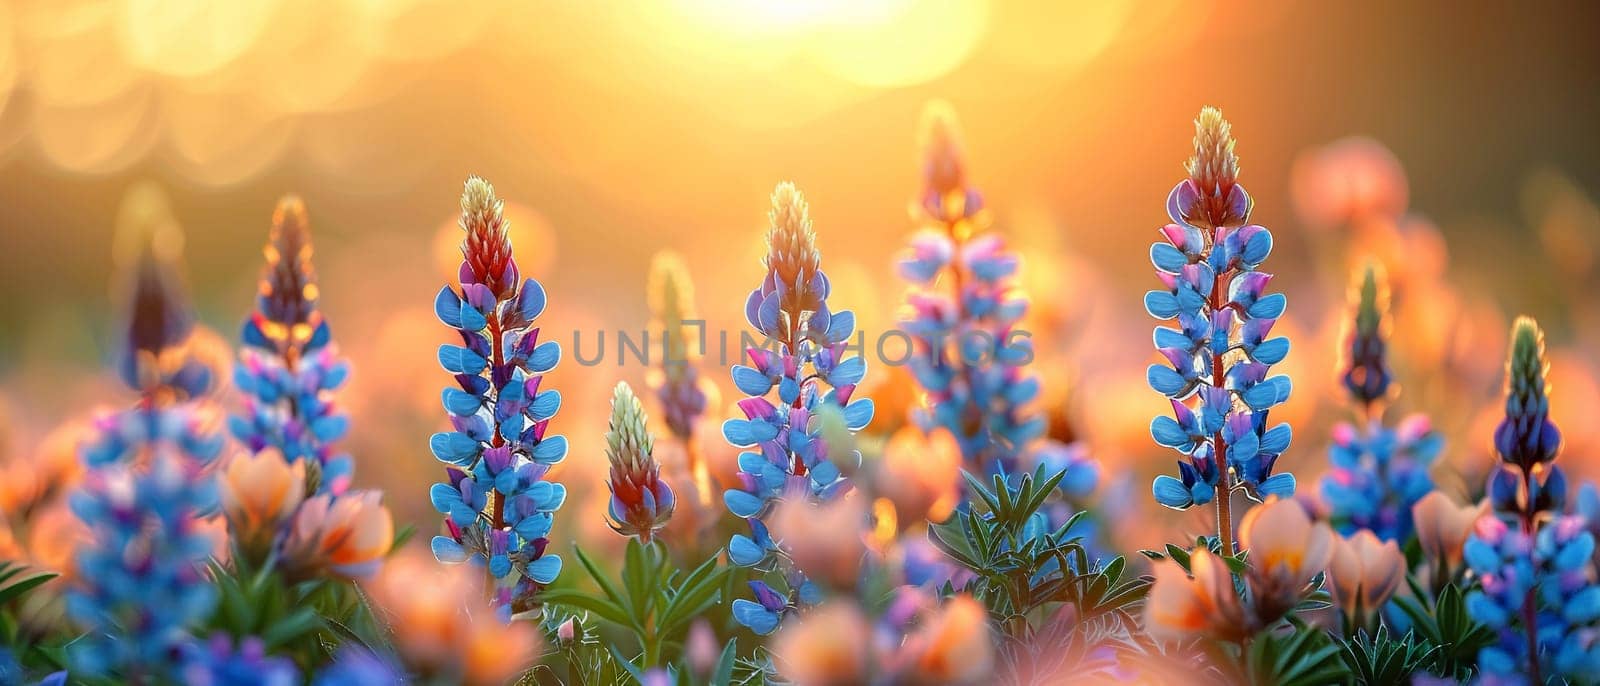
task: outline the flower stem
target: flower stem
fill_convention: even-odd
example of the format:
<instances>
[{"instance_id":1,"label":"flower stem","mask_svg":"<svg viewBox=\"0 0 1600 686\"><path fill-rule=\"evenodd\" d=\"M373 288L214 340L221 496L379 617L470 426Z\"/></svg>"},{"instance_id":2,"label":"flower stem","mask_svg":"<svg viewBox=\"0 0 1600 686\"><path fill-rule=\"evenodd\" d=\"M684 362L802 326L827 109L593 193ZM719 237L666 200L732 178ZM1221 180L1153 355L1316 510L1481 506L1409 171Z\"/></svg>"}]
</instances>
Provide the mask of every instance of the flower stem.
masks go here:
<instances>
[{"instance_id":1,"label":"flower stem","mask_svg":"<svg viewBox=\"0 0 1600 686\"><path fill-rule=\"evenodd\" d=\"M1218 536L1222 554L1231 558L1235 553L1232 531L1231 496L1233 489L1233 482L1227 458L1227 443L1220 428L1212 437L1213 457L1220 473L1220 479L1216 502ZM1215 275L1209 304L1213 313L1227 306L1227 296L1228 272ZM1226 371L1222 355L1212 354L1212 388L1223 388L1226 384ZM1230 336L1232 332L1221 332L1225 336ZM1211 336L1216 336L1219 332L1213 331Z\"/></svg>"}]
</instances>

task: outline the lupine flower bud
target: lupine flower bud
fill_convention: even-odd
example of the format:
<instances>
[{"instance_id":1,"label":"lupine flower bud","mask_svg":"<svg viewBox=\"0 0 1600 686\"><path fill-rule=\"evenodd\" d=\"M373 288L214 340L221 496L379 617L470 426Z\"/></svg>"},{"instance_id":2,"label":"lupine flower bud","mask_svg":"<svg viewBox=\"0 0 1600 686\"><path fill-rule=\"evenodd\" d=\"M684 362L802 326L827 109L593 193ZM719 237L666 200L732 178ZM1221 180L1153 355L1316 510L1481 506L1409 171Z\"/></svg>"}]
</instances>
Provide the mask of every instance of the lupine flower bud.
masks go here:
<instances>
[{"instance_id":1,"label":"lupine flower bud","mask_svg":"<svg viewBox=\"0 0 1600 686\"><path fill-rule=\"evenodd\" d=\"M610 465L610 478L608 485L612 493L609 512L611 527L621 535L638 537L641 543L649 544L658 530L664 527L673 514L676 502L672 489L659 476L659 466L653 457L654 439L646 427L647 418L641 403L626 382L619 382L614 390L610 423L606 436L606 452Z\"/></svg>"},{"instance_id":2,"label":"lupine flower bud","mask_svg":"<svg viewBox=\"0 0 1600 686\"><path fill-rule=\"evenodd\" d=\"M294 513L305 496L305 466L303 462L287 463L276 449L269 448L257 454L236 454L221 471L219 480L222 510L228 521L231 532L244 550L258 561L275 541L280 525Z\"/></svg>"},{"instance_id":3,"label":"lupine flower bud","mask_svg":"<svg viewBox=\"0 0 1600 686\"><path fill-rule=\"evenodd\" d=\"M1407 571L1404 557L1394 541L1381 541L1369 531L1363 529L1350 537L1335 537L1328 565L1328 582L1331 593L1341 611L1361 625L1365 623L1365 618L1380 610L1401 584Z\"/></svg>"},{"instance_id":4,"label":"lupine flower bud","mask_svg":"<svg viewBox=\"0 0 1600 686\"><path fill-rule=\"evenodd\" d=\"M1386 335L1385 328L1389 297L1388 284L1378 263L1369 263L1363 270L1354 298L1354 316L1347 325L1346 344L1347 367L1342 376L1344 385L1358 403L1368 406L1385 398L1389 390L1391 375L1385 359Z\"/></svg>"},{"instance_id":5,"label":"lupine flower bud","mask_svg":"<svg viewBox=\"0 0 1600 686\"><path fill-rule=\"evenodd\" d=\"M1184 210L1184 218L1192 220L1191 224L1203 228L1240 226L1246 221L1250 206L1248 196L1241 190L1235 191L1239 167L1230 125L1218 108L1206 106L1195 120L1194 154L1185 165L1195 192L1194 201L1180 205Z\"/></svg>"},{"instance_id":6,"label":"lupine flower bud","mask_svg":"<svg viewBox=\"0 0 1600 686\"><path fill-rule=\"evenodd\" d=\"M504 300L516 291L519 279L519 270L514 259L505 221L503 203L495 194L493 187L481 177L473 176L466 181L460 203L461 211L460 226L466 234L462 249L464 260L461 275L463 284L471 283L484 285L496 299Z\"/></svg>"},{"instance_id":7,"label":"lupine flower bud","mask_svg":"<svg viewBox=\"0 0 1600 686\"><path fill-rule=\"evenodd\" d=\"M123 380L133 389L147 393L164 389L180 400L199 396L210 390L214 382L211 371L193 357L189 345L195 326L186 296L179 285L175 267L166 263L149 249L141 253L134 268L125 347L119 365Z\"/></svg>"},{"instance_id":8,"label":"lupine flower bud","mask_svg":"<svg viewBox=\"0 0 1600 686\"><path fill-rule=\"evenodd\" d=\"M288 196L280 200L274 214L268 242L263 251L265 261L257 297L257 315L255 321L264 338L274 342L285 352L307 345L321 324L321 314L316 308L319 292L312 263L312 248L305 206L297 196Z\"/></svg>"},{"instance_id":9,"label":"lupine flower bud","mask_svg":"<svg viewBox=\"0 0 1600 686\"><path fill-rule=\"evenodd\" d=\"M357 578L370 575L377 569L389 551L394 539L393 521L387 508L381 504L381 493L373 491L354 491L338 496L323 494L310 498L297 511L282 549L286 565L296 578L308 578L323 570L349 578Z\"/></svg>"},{"instance_id":10,"label":"lupine flower bud","mask_svg":"<svg viewBox=\"0 0 1600 686\"><path fill-rule=\"evenodd\" d=\"M1549 399L1546 393L1546 375L1548 370L1543 332L1532 318L1519 317L1513 325L1511 349L1507 363L1506 402L1506 417L1495 431L1495 445L1502 459L1527 471L1537 464L1545 463L1555 459L1561 443L1561 434L1549 418Z\"/></svg>"},{"instance_id":11,"label":"lupine flower bud","mask_svg":"<svg viewBox=\"0 0 1600 686\"><path fill-rule=\"evenodd\" d=\"M696 320L693 305L693 286L682 260L674 253L660 253L652 260L648 291L650 308L662 332L664 345L660 380L657 391L666 424L672 435L684 442L692 441L695 424L705 409L707 400L699 384L698 368L694 363L697 351L690 341L686 322ZM697 454L691 449L690 456Z\"/></svg>"}]
</instances>

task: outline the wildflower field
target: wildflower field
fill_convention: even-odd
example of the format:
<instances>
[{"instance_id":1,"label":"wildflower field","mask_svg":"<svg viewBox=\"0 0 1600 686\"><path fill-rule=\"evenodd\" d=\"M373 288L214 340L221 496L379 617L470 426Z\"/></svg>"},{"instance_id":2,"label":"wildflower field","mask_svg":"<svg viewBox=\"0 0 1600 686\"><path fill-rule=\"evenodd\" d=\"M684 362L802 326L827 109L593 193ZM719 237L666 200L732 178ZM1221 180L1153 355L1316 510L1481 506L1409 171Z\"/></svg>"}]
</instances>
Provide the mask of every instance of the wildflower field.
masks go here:
<instances>
[{"instance_id":1,"label":"wildflower field","mask_svg":"<svg viewBox=\"0 0 1600 686\"><path fill-rule=\"evenodd\" d=\"M679 0L657 4L259 0L0 2L0 424L0 684L566 684L1600 684L1600 307L1593 300L1600 222L1593 7L1463 11L1468 48L1427 63L1410 8L1268 3L734 2ZM1330 79L1312 96L1283 60ZM1314 35L1357 35L1331 49Z\"/></svg>"}]
</instances>

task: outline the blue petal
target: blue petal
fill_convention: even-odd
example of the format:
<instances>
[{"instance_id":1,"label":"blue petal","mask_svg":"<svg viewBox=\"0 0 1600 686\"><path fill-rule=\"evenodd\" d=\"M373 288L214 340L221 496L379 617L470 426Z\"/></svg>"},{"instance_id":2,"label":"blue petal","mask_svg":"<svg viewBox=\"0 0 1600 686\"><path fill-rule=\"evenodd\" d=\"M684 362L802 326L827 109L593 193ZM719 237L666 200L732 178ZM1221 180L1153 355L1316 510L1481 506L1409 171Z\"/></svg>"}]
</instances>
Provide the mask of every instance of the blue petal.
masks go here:
<instances>
[{"instance_id":1,"label":"blue petal","mask_svg":"<svg viewBox=\"0 0 1600 686\"><path fill-rule=\"evenodd\" d=\"M483 313L479 312L471 303L463 302L461 306L459 319L461 324L458 328L464 330L477 332L482 330L487 327L487 320Z\"/></svg>"},{"instance_id":2,"label":"blue petal","mask_svg":"<svg viewBox=\"0 0 1600 686\"><path fill-rule=\"evenodd\" d=\"M1175 370L1164 365L1151 365L1147 371L1147 381L1153 389L1169 397L1176 397L1188 388L1188 382Z\"/></svg>"},{"instance_id":3,"label":"blue petal","mask_svg":"<svg viewBox=\"0 0 1600 686\"><path fill-rule=\"evenodd\" d=\"M1256 486L1256 490L1262 497L1275 496L1284 499L1292 497L1296 489L1296 483L1293 474L1285 472L1272 476L1261 482Z\"/></svg>"},{"instance_id":4,"label":"blue petal","mask_svg":"<svg viewBox=\"0 0 1600 686\"><path fill-rule=\"evenodd\" d=\"M431 542L432 551L436 559L442 563L462 563L468 558L466 550L458 543L452 539L444 536L435 536Z\"/></svg>"},{"instance_id":5,"label":"blue petal","mask_svg":"<svg viewBox=\"0 0 1600 686\"><path fill-rule=\"evenodd\" d=\"M734 535L730 540L728 549L729 559L736 565L744 567L751 567L759 563L767 557L767 551L745 535Z\"/></svg>"},{"instance_id":6,"label":"blue petal","mask_svg":"<svg viewBox=\"0 0 1600 686\"><path fill-rule=\"evenodd\" d=\"M1151 434L1157 443L1170 448L1181 449L1188 447L1191 441L1190 436L1174 418L1166 416L1157 416L1151 424Z\"/></svg>"},{"instance_id":7,"label":"blue petal","mask_svg":"<svg viewBox=\"0 0 1600 686\"><path fill-rule=\"evenodd\" d=\"M527 365L530 372L536 374L540 374L550 371L558 364L561 356L561 347L557 341L547 341L538 345L530 356Z\"/></svg>"},{"instance_id":8,"label":"blue petal","mask_svg":"<svg viewBox=\"0 0 1600 686\"><path fill-rule=\"evenodd\" d=\"M734 600L731 607L734 618L742 625L761 635L771 634L778 626L780 619L780 614L768 610L760 604L741 598Z\"/></svg>"},{"instance_id":9,"label":"blue petal","mask_svg":"<svg viewBox=\"0 0 1600 686\"><path fill-rule=\"evenodd\" d=\"M1280 424L1265 432L1260 441L1259 451L1274 454L1280 454L1286 451L1292 441L1292 430L1289 424Z\"/></svg>"},{"instance_id":10,"label":"blue petal","mask_svg":"<svg viewBox=\"0 0 1600 686\"><path fill-rule=\"evenodd\" d=\"M861 381L866 371L866 367L864 357L856 356L839 363L829 376L829 382L837 386L855 384Z\"/></svg>"},{"instance_id":11,"label":"blue petal","mask_svg":"<svg viewBox=\"0 0 1600 686\"><path fill-rule=\"evenodd\" d=\"M460 329L462 324L460 317L460 313L462 302L452 288L445 285L437 295L434 306L436 315L442 323L452 328Z\"/></svg>"},{"instance_id":12,"label":"blue petal","mask_svg":"<svg viewBox=\"0 0 1600 686\"><path fill-rule=\"evenodd\" d=\"M440 432L432 435L430 439L430 448L437 459L441 461L463 466L469 465L473 459L477 457L480 447L480 443L464 433L456 432Z\"/></svg>"},{"instance_id":13,"label":"blue petal","mask_svg":"<svg viewBox=\"0 0 1600 686\"><path fill-rule=\"evenodd\" d=\"M1274 293L1261 298L1249 307L1248 313L1251 318L1279 318L1286 309L1286 296L1281 293Z\"/></svg>"},{"instance_id":14,"label":"blue petal","mask_svg":"<svg viewBox=\"0 0 1600 686\"><path fill-rule=\"evenodd\" d=\"M524 322L530 322L538 318L545 309L547 298L545 290L539 282L530 278L525 281L519 294L518 301L519 314Z\"/></svg>"},{"instance_id":15,"label":"blue petal","mask_svg":"<svg viewBox=\"0 0 1600 686\"><path fill-rule=\"evenodd\" d=\"M756 441L752 435L752 421L744 419L727 419L722 426L722 431L725 438L731 445L741 447L754 445Z\"/></svg>"},{"instance_id":16,"label":"blue petal","mask_svg":"<svg viewBox=\"0 0 1600 686\"><path fill-rule=\"evenodd\" d=\"M1179 315L1180 309L1177 297L1173 293L1166 291L1149 291L1145 297L1145 308L1150 315L1163 320L1170 319Z\"/></svg>"},{"instance_id":17,"label":"blue petal","mask_svg":"<svg viewBox=\"0 0 1600 686\"><path fill-rule=\"evenodd\" d=\"M744 518L753 517L759 514L766 503L762 499L750 493L741 490L733 489L725 492L724 499L726 505L733 515Z\"/></svg>"},{"instance_id":18,"label":"blue petal","mask_svg":"<svg viewBox=\"0 0 1600 686\"><path fill-rule=\"evenodd\" d=\"M528 412L535 420L543 420L551 418L558 412L561 405L562 397L558 390L550 389L538 393L531 404Z\"/></svg>"},{"instance_id":19,"label":"blue petal","mask_svg":"<svg viewBox=\"0 0 1600 686\"><path fill-rule=\"evenodd\" d=\"M544 464L553 464L564 459L568 451L568 440L563 436L558 435L554 436L547 436L536 445L531 452L531 459L536 462Z\"/></svg>"},{"instance_id":20,"label":"blue petal","mask_svg":"<svg viewBox=\"0 0 1600 686\"><path fill-rule=\"evenodd\" d=\"M1473 535L1464 546L1463 553L1464 559L1473 570L1483 574L1498 570L1501 565L1501 561L1494 547Z\"/></svg>"},{"instance_id":21,"label":"blue petal","mask_svg":"<svg viewBox=\"0 0 1600 686\"><path fill-rule=\"evenodd\" d=\"M1286 337L1277 337L1263 342L1255 346L1250 356L1256 361L1267 364L1276 364L1285 358L1290 349L1290 340Z\"/></svg>"},{"instance_id":22,"label":"blue petal","mask_svg":"<svg viewBox=\"0 0 1600 686\"><path fill-rule=\"evenodd\" d=\"M1187 258L1180 250L1169 243L1163 242L1153 243L1150 253L1151 261L1156 268L1162 271L1173 274L1178 273L1187 262Z\"/></svg>"},{"instance_id":23,"label":"blue petal","mask_svg":"<svg viewBox=\"0 0 1600 686\"><path fill-rule=\"evenodd\" d=\"M462 502L462 496L458 489L448 484L440 483L434 483L429 492L431 502L436 511L442 514L449 514L452 507Z\"/></svg>"},{"instance_id":24,"label":"blue petal","mask_svg":"<svg viewBox=\"0 0 1600 686\"><path fill-rule=\"evenodd\" d=\"M772 385L771 379L754 368L741 365L734 365L731 370L732 380L742 393L752 397L765 395L770 389Z\"/></svg>"},{"instance_id":25,"label":"blue petal","mask_svg":"<svg viewBox=\"0 0 1600 686\"><path fill-rule=\"evenodd\" d=\"M874 416L875 408L872 400L868 398L862 398L849 403L842 412L847 428L853 431L859 431L868 425Z\"/></svg>"},{"instance_id":26,"label":"blue petal","mask_svg":"<svg viewBox=\"0 0 1600 686\"><path fill-rule=\"evenodd\" d=\"M562 560L559 555L551 554L545 554L527 565L528 575L535 581L542 584L552 583L560 573L562 566Z\"/></svg>"},{"instance_id":27,"label":"blue petal","mask_svg":"<svg viewBox=\"0 0 1600 686\"><path fill-rule=\"evenodd\" d=\"M1154 480L1152 486L1153 495L1160 505L1175 509L1185 509L1193 503L1189 489L1179 480L1169 475L1159 475Z\"/></svg>"}]
</instances>

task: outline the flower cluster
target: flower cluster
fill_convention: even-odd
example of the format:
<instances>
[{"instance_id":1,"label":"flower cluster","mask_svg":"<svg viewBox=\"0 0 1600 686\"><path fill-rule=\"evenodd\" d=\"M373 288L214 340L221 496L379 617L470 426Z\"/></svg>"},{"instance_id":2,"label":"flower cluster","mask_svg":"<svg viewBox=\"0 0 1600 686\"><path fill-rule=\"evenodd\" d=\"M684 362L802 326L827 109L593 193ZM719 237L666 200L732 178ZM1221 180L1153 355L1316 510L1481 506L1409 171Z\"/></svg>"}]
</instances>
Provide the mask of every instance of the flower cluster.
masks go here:
<instances>
[{"instance_id":1,"label":"flower cluster","mask_svg":"<svg viewBox=\"0 0 1600 686\"><path fill-rule=\"evenodd\" d=\"M848 431L858 431L870 422L875 408L869 399L851 397L865 373L865 359L844 356L856 324L849 310L834 312L828 307L829 282L822 270L806 201L793 184L782 183L774 190L769 218L767 272L761 286L750 293L746 305L747 320L777 348L752 347L747 350L751 365L733 365L732 380L747 397L737 403L745 418L728 419L721 427L730 445L751 449L738 456L740 487L726 491L723 500L733 515L749 520L751 535L735 535L729 545L729 559L741 566L758 567L776 559L777 546L761 520L779 498L826 501L842 495L851 485L840 468L853 469L860 461L859 451L829 450L818 415L827 407L837 408ZM819 600L819 591L799 571L788 570L789 596L758 580L750 582L758 602L738 598L732 606L736 619L762 634L773 631L784 613Z\"/></svg>"},{"instance_id":2,"label":"flower cluster","mask_svg":"<svg viewBox=\"0 0 1600 686\"><path fill-rule=\"evenodd\" d=\"M264 253L265 261L254 311L243 327L240 363L235 369L234 382L245 398L243 411L230 419L232 434L253 453L272 447L290 462L306 462L307 491L342 493L348 488L354 467L351 458L339 450L336 443L348 431L349 420L334 406L333 395L348 377L348 365L336 352L327 322L317 308L318 288L312 264L312 243L304 204L293 195L278 202Z\"/></svg>"},{"instance_id":3,"label":"flower cluster","mask_svg":"<svg viewBox=\"0 0 1600 686\"><path fill-rule=\"evenodd\" d=\"M534 279L523 280L513 255L502 205L489 182L475 176L466 182L461 201L460 226L465 233L458 288L443 287L434 302L437 317L460 334L461 345L442 344L437 358L444 369L454 375L455 385L444 390L441 398L455 430L433 434L429 444L434 455L446 465L447 481L433 485L429 495L434 506L444 516L449 535L434 537L432 547L440 562L457 563L469 560L486 564L495 584L494 605L505 616L534 608L537 592L560 574L561 557L546 551L554 514L566 498L565 487L543 479L551 466L565 457L568 443L563 436L546 434L549 422L559 408L562 396L556 391L539 389L544 375L556 366L562 350L556 341L540 342L534 321L546 307L545 289Z\"/></svg>"},{"instance_id":4,"label":"flower cluster","mask_svg":"<svg viewBox=\"0 0 1600 686\"><path fill-rule=\"evenodd\" d=\"M914 420L926 432L940 427L955 436L962 451L964 466L975 474L1019 474L1032 469L1027 460L1046 430L1046 418L1028 409L1040 393L1039 381L1025 370L1034 355L1031 340L1017 326L1027 310L1027 300L1014 281L1021 261L1015 253L1008 251L1000 235L985 232L991 221L980 194L968 181L954 117L947 106L934 105L924 116L924 190L912 211L926 227L914 235L909 252L899 261L899 273L914 286L908 295L909 320L901 325L915 342L909 368L926 394L925 404L914 412Z\"/></svg>"},{"instance_id":5,"label":"flower cluster","mask_svg":"<svg viewBox=\"0 0 1600 686\"><path fill-rule=\"evenodd\" d=\"M646 427L647 418L642 405L630 386L620 381L614 390L610 423L606 436L606 453L610 466L610 478L607 485L611 493L609 510L610 526L621 535L638 537L641 543L648 544L672 516L676 503L672 489L659 475L660 466L653 457L654 439Z\"/></svg>"},{"instance_id":6,"label":"flower cluster","mask_svg":"<svg viewBox=\"0 0 1600 686\"><path fill-rule=\"evenodd\" d=\"M224 441L209 407L190 401L208 386L209 371L187 356L185 348L193 328L173 268L146 251L136 266L126 356L121 366L123 378L142 395L136 407L96 419L96 435L82 452L89 470L80 489L71 495L71 508L90 530L91 541L76 552L79 584L69 593L66 605L69 616L89 633L71 649L74 668L88 675L119 674L129 678L172 678L180 667L180 656L190 640L188 629L208 616L217 598L202 569L215 545L201 518L216 510L216 489L206 467L220 452Z\"/></svg>"},{"instance_id":7,"label":"flower cluster","mask_svg":"<svg viewBox=\"0 0 1600 686\"><path fill-rule=\"evenodd\" d=\"M306 579L325 572L351 578L372 573L390 549L395 529L378 491L349 491L354 462L335 445L348 429L348 419L334 407L333 394L347 376L349 365L337 356L327 323L316 306L318 292L312 265L309 226L303 204L292 196L280 201L274 215L255 310L244 326L240 366L236 367L235 383L245 397L243 411L231 417L230 429L248 453L233 456L221 472L222 508L239 549L250 561L261 562L275 549L291 579Z\"/></svg>"},{"instance_id":8,"label":"flower cluster","mask_svg":"<svg viewBox=\"0 0 1600 686\"><path fill-rule=\"evenodd\" d=\"M219 634L212 637L205 646L193 645L187 652L181 674L183 683L193 686L226 686L238 684L255 684L261 686L295 686L301 683L300 673L293 661L287 658L267 656L264 642L260 638L252 637L241 640L238 646L226 635Z\"/></svg>"},{"instance_id":9,"label":"flower cluster","mask_svg":"<svg viewBox=\"0 0 1600 686\"><path fill-rule=\"evenodd\" d=\"M1384 540L1403 543L1413 534L1412 507L1434 487L1428 471L1441 450L1443 442L1425 415L1411 415L1394 428L1382 423L1383 403L1391 393L1392 376L1385 359L1388 289L1380 267L1370 264L1363 271L1359 283L1353 291L1354 315L1348 325L1343 354L1347 361L1341 378L1362 419L1361 427L1345 422L1334 427L1330 461L1333 467L1320 483L1320 492L1329 509L1330 518L1340 532L1347 535L1359 530L1369 530Z\"/></svg>"},{"instance_id":10,"label":"flower cluster","mask_svg":"<svg viewBox=\"0 0 1600 686\"><path fill-rule=\"evenodd\" d=\"M692 447L696 423L707 407L707 397L700 385L698 367L693 363L698 353L690 344L687 323L696 320L692 306L693 292L687 268L674 253L661 253L652 260L648 293L649 307L662 331L663 341L661 375L656 390L663 412L663 418L671 435ZM691 470L698 476L702 471L696 452L691 448L689 458L696 463Z\"/></svg>"},{"instance_id":11,"label":"flower cluster","mask_svg":"<svg viewBox=\"0 0 1600 686\"><path fill-rule=\"evenodd\" d=\"M1560 433L1549 418L1544 337L1536 322L1523 316L1513 325L1507 371L1506 415L1495 432L1495 446L1503 464L1489 481L1491 513L1480 519L1464 548L1465 561L1481 583L1466 599L1471 616L1496 632L1497 642L1479 652L1479 666L1490 683L1543 683L1540 677L1586 678L1600 668L1600 591L1593 562L1595 540L1582 516L1565 514L1568 484L1561 468L1553 463L1560 449Z\"/></svg>"},{"instance_id":12,"label":"flower cluster","mask_svg":"<svg viewBox=\"0 0 1600 686\"><path fill-rule=\"evenodd\" d=\"M1145 309L1155 318L1176 322L1177 328L1156 327L1154 343L1168 364L1151 365L1147 375L1151 387L1169 398L1175 416L1157 416L1150 429L1156 441L1187 456L1179 463L1180 477L1158 476L1153 484L1154 498L1164 506L1180 509L1216 500L1220 535L1227 553L1231 549L1229 495L1239 486L1257 500L1274 495L1288 498L1295 490L1293 474L1273 474L1274 464L1291 442L1291 430L1287 423L1269 427L1269 410L1288 399L1292 385L1286 376L1270 376L1270 367L1284 358L1291 347L1286 337L1268 337L1287 304L1283 295L1265 292L1272 275L1257 270L1272 250L1273 238L1266 228L1248 223L1253 201L1236 179L1238 167L1229 125L1218 110L1207 107L1196 118L1195 154L1186 165L1190 175L1170 192L1166 207L1173 222L1161 229L1166 241L1153 244L1150 257L1165 288L1146 294Z\"/></svg>"},{"instance_id":13,"label":"flower cluster","mask_svg":"<svg viewBox=\"0 0 1600 686\"><path fill-rule=\"evenodd\" d=\"M1243 576L1247 592L1242 598L1226 561L1207 548L1196 548L1190 555L1188 572L1176 561L1168 559L1155 563L1154 582L1145 605L1145 626L1152 636L1169 639L1185 639L1200 636L1236 642L1278 622L1312 591L1315 577L1324 571L1339 544L1327 524L1313 522L1302 506L1292 500L1273 500L1246 513L1240 527L1240 545L1249 552L1248 567Z\"/></svg>"}]
</instances>

